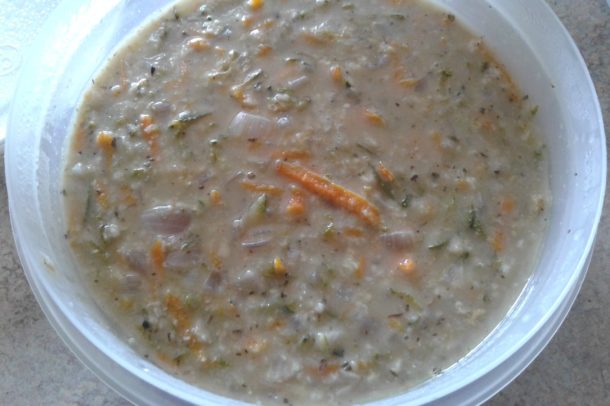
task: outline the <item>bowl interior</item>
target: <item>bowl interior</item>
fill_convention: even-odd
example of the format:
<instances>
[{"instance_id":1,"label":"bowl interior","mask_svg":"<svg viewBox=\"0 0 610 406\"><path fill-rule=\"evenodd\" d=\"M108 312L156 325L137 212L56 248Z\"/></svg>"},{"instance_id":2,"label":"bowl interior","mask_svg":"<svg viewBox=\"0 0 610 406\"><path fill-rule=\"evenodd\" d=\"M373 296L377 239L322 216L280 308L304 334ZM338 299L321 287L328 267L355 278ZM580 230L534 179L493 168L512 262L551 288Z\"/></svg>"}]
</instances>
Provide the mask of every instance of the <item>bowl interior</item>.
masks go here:
<instances>
[{"instance_id":1,"label":"bowl interior","mask_svg":"<svg viewBox=\"0 0 610 406\"><path fill-rule=\"evenodd\" d=\"M124 37L158 10L170 4L169 0L141 0L96 2L84 1L62 3L43 31L41 39L31 53L19 83L9 122L6 150L6 169L11 219L19 252L27 277L43 309L62 337L81 359L108 383L131 400L143 403L160 402L223 402L222 398L193 387L168 375L138 355L115 334L116 327L102 312L83 287L76 264L64 239L64 214L61 196L61 179L63 155L78 101L94 75ZM604 198L606 168L605 141L599 106L591 81L578 50L544 1L512 1L436 0L438 4L456 15L485 40L533 103L540 106L536 121L545 138L550 159L551 187L553 198L548 227L538 266L521 295L507 316L485 341L449 370L401 396L386 400L384 404L424 403L435 400L439 403L454 404L445 396L469 385L470 389L460 395L463 401L485 400L494 391L473 388L477 381L520 349L559 311L568 311L560 306L584 277L586 259L591 250ZM498 378L494 392L513 379L514 375Z\"/></svg>"}]
</instances>

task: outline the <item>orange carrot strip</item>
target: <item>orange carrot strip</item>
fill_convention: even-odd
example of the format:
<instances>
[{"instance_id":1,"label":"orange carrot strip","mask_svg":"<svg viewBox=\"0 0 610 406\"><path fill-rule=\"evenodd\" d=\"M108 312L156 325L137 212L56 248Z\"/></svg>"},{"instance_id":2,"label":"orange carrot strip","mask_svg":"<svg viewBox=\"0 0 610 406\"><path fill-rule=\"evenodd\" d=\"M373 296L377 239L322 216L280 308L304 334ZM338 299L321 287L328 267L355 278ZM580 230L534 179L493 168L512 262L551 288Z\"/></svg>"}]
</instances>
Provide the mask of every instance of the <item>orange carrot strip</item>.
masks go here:
<instances>
[{"instance_id":1,"label":"orange carrot strip","mask_svg":"<svg viewBox=\"0 0 610 406\"><path fill-rule=\"evenodd\" d=\"M250 181L245 180L240 182L240 186L245 189L249 191L260 193L266 193L270 195L280 195L284 192L281 188L271 185L261 184L257 184Z\"/></svg>"},{"instance_id":2,"label":"orange carrot strip","mask_svg":"<svg viewBox=\"0 0 610 406\"><path fill-rule=\"evenodd\" d=\"M164 264L165 260L165 250L161 241L157 239L153 244L150 251L150 255L153 266L153 269L155 273L155 277L157 288L164 276L165 270Z\"/></svg>"},{"instance_id":3,"label":"orange carrot strip","mask_svg":"<svg viewBox=\"0 0 610 406\"><path fill-rule=\"evenodd\" d=\"M190 332L192 326L192 322L182 301L177 297L171 294L167 294L165 297L165 304L169 315L175 320L177 332L182 335L188 340L188 346L190 350L196 352L201 359L203 356L203 350L205 343L200 340Z\"/></svg>"},{"instance_id":4,"label":"orange carrot strip","mask_svg":"<svg viewBox=\"0 0 610 406\"><path fill-rule=\"evenodd\" d=\"M307 190L334 205L344 209L353 214L368 224L374 226L380 225L380 216L377 208L361 196L347 189L304 167L286 162L280 161L276 161L276 171L283 176L297 182Z\"/></svg>"},{"instance_id":5,"label":"orange carrot strip","mask_svg":"<svg viewBox=\"0 0 610 406\"><path fill-rule=\"evenodd\" d=\"M158 158L159 152L159 147L158 140L159 130L154 125L154 121L151 115L145 114L141 114L140 117L140 129L144 138L148 143L150 147L151 155L154 159Z\"/></svg>"}]
</instances>

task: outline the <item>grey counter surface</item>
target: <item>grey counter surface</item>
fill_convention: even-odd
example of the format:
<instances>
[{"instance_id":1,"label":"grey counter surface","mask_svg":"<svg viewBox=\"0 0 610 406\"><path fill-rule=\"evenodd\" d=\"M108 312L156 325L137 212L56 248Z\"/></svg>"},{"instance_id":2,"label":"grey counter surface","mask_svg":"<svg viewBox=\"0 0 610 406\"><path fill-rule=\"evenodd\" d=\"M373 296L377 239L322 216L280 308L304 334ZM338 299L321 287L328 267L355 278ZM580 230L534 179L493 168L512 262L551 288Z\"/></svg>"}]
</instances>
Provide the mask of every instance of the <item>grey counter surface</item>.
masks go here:
<instances>
[{"instance_id":1,"label":"grey counter surface","mask_svg":"<svg viewBox=\"0 0 610 406\"><path fill-rule=\"evenodd\" d=\"M4 172L4 161L0 156L0 405L123 405L128 403L106 386L80 363L64 345L48 323L35 300L25 279L15 251L10 228ZM564 324L548 346L523 374L488 403L493 406L510 405L610 405L610 197L606 196L605 209L589 273L578 298ZM548 0L551 6L574 38L589 68L599 96L606 123L606 133L610 135L610 10L605 0Z\"/></svg>"}]
</instances>

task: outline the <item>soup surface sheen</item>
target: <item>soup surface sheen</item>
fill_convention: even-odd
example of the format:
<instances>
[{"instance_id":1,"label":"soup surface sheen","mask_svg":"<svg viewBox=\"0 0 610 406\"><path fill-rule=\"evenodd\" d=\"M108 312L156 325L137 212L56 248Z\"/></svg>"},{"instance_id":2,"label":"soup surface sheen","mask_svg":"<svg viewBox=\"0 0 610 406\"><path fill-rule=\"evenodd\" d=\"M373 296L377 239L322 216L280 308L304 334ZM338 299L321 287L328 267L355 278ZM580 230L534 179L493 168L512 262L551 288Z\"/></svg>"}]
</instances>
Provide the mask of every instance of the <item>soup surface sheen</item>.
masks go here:
<instances>
[{"instance_id":1,"label":"soup surface sheen","mask_svg":"<svg viewBox=\"0 0 610 406\"><path fill-rule=\"evenodd\" d=\"M531 124L536 111L478 37L473 36L452 15L419 1L291 0L212 1L179 3L142 29L113 56L83 97L66 160L65 189L68 239L96 298L131 345L154 363L189 382L224 395L264 403L309 404L346 404L397 394L439 373L469 352L500 322L522 289L535 264L550 201L545 146Z\"/></svg>"}]
</instances>

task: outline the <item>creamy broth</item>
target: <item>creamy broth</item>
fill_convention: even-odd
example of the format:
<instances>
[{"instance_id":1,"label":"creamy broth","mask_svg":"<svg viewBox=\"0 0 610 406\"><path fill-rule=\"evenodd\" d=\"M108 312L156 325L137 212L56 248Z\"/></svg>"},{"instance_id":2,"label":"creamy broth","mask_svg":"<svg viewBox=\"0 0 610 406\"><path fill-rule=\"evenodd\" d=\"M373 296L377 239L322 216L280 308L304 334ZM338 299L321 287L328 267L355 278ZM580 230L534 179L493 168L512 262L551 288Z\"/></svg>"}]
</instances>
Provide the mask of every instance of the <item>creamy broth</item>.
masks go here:
<instances>
[{"instance_id":1,"label":"creamy broth","mask_svg":"<svg viewBox=\"0 0 610 406\"><path fill-rule=\"evenodd\" d=\"M347 404L397 394L443 372L483 340L507 312L531 275L544 234L549 201L546 147L531 122L537 111L485 46L450 14L420 1L382 1L182 1L144 28L112 57L83 97L66 161L64 188L69 242L94 295L130 345L155 364L189 382L227 396L262 403L309 404Z\"/></svg>"}]
</instances>

